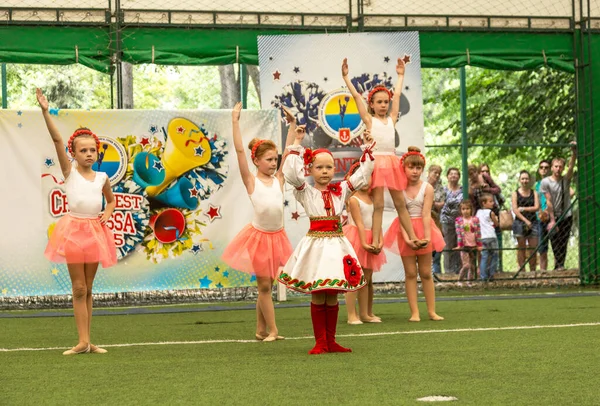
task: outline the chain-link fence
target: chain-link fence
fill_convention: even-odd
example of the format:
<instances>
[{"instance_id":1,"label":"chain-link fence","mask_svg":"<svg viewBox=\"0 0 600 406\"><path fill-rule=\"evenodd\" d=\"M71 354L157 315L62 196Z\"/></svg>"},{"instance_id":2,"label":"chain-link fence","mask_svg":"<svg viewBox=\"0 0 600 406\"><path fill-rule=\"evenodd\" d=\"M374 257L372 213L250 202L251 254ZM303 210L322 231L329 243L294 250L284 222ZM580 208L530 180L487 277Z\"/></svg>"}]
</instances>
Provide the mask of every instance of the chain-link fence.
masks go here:
<instances>
[{"instance_id":1,"label":"chain-link fence","mask_svg":"<svg viewBox=\"0 0 600 406\"><path fill-rule=\"evenodd\" d=\"M497 35L499 51L495 55L509 54L501 42L512 40L511 32L568 33L566 43L572 50L575 62L561 62L565 55L542 52L543 65L528 65L516 58L494 70L474 67L433 69L437 66L462 66L451 58L466 58L466 65L490 66L495 64L481 55L471 55L468 48L459 55L445 54L446 59L433 61L437 55L424 55L423 90L426 152L428 161L441 167L441 182L452 190L462 186L463 198L470 197L477 210L483 193L492 193L493 210L505 229L496 233L498 245L481 252L487 262L493 250L498 254L497 278L549 278L580 277L580 264L584 264L584 282L598 281L597 219L598 201L594 158L599 156L600 149L594 142L594 101L592 68L600 59L593 47L600 21L600 1L509 1L495 6L488 2L434 1L398 6L397 2L374 0L277 2L258 0L218 5L205 1L112 0L68 1L46 0L4 1L0 6L0 17L7 25L89 27L87 41L95 45L94 52L83 53L77 48L63 51L73 53L73 61L95 68L95 72L76 64L64 67L7 64L3 106L35 107L34 87L49 87L48 97L60 108L109 108L114 107L175 109L230 108L240 99L250 108L261 107L259 70L239 36L254 37L263 30L278 33L305 31L328 32L398 30L438 31L440 35L485 31ZM198 30L217 27L215 40L229 41L236 51L234 61L209 52L199 43L197 52L172 56L173 47L164 48L165 41L193 42ZM462 262L451 237L440 260L441 278L457 278ZM458 212L455 206L450 217L442 218L442 227L451 235ZM572 152L570 142L579 139L574 170L570 170ZM460 181L447 174L450 168L459 169ZM469 177L468 164L477 168ZM564 67L576 65L573 73Z\"/></svg>"}]
</instances>

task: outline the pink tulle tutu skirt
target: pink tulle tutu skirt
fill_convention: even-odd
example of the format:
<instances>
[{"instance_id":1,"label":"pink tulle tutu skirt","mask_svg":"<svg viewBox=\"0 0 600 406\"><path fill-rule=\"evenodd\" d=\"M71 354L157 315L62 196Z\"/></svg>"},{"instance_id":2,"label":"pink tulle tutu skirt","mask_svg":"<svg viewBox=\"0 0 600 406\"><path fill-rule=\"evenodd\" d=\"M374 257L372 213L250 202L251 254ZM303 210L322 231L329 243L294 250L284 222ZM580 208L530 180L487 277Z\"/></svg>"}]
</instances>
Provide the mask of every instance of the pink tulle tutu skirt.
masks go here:
<instances>
[{"instance_id":1,"label":"pink tulle tutu skirt","mask_svg":"<svg viewBox=\"0 0 600 406\"><path fill-rule=\"evenodd\" d=\"M387 262L385 254L383 251L378 254L374 254L366 251L362 246L360 240L358 229L355 225L345 225L343 229L344 234L351 244L355 251L360 265L364 268L373 270L375 272L380 271L382 266ZM372 243L372 230L365 230L365 236L368 244Z\"/></svg>"},{"instance_id":2,"label":"pink tulle tutu skirt","mask_svg":"<svg viewBox=\"0 0 600 406\"><path fill-rule=\"evenodd\" d=\"M100 223L99 218L80 218L67 214L58 220L50 236L44 255L51 261L57 263L66 263L71 264L78 263L100 263L104 269L117 264L117 255L113 232L107 226Z\"/></svg>"},{"instance_id":3,"label":"pink tulle tutu skirt","mask_svg":"<svg viewBox=\"0 0 600 406\"><path fill-rule=\"evenodd\" d=\"M431 238L430 242L426 247L415 251L406 243L401 232L401 226L398 218L395 218L384 236L384 247L396 254L403 256L421 255L433 252L434 251L441 252L445 246L445 242L442 233L432 220L431 223ZM420 217L416 218L411 218L412 226L418 239L423 239L425 234L424 231L423 219Z\"/></svg>"},{"instance_id":4,"label":"pink tulle tutu skirt","mask_svg":"<svg viewBox=\"0 0 600 406\"><path fill-rule=\"evenodd\" d=\"M400 158L395 155L374 155L375 160L374 169L372 176L372 180L371 189L379 187L382 187L393 190L405 190L407 186L407 179L403 168L400 163Z\"/></svg>"},{"instance_id":5,"label":"pink tulle tutu skirt","mask_svg":"<svg viewBox=\"0 0 600 406\"><path fill-rule=\"evenodd\" d=\"M284 229L272 232L262 231L257 229L248 223L240 232L229 244L226 248L222 256L223 261L232 268L250 274L254 274L258 277L269 277L275 279L279 272L279 267L285 265L292 252L292 248L290 242Z\"/></svg>"}]
</instances>

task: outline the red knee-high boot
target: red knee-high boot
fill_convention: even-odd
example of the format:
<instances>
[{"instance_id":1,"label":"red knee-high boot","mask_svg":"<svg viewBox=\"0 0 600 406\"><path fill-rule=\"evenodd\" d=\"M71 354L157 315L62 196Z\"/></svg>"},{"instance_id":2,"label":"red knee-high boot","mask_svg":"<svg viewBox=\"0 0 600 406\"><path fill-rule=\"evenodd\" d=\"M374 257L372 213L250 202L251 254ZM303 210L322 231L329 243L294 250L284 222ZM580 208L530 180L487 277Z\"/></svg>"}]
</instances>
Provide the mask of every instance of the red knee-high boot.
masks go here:
<instances>
[{"instance_id":1,"label":"red knee-high boot","mask_svg":"<svg viewBox=\"0 0 600 406\"><path fill-rule=\"evenodd\" d=\"M311 302L311 316L316 344L313 349L309 350L309 354L322 354L328 352L326 329L326 304L315 304Z\"/></svg>"},{"instance_id":2,"label":"red knee-high boot","mask_svg":"<svg viewBox=\"0 0 600 406\"><path fill-rule=\"evenodd\" d=\"M338 344L335 340L336 331L338 319L339 307L339 303L335 303L337 304L333 306L326 306L326 330L327 344L328 352L352 352L351 348L345 348Z\"/></svg>"}]
</instances>

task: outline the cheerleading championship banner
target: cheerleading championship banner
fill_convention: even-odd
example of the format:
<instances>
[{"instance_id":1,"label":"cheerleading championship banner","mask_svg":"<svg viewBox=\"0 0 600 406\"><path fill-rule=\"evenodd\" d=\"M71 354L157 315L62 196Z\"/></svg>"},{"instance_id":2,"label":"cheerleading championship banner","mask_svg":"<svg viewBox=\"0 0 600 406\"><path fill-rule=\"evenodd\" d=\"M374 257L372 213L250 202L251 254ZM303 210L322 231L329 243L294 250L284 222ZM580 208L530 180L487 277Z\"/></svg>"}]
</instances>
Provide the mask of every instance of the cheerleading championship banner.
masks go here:
<instances>
[{"instance_id":1,"label":"cheerleading championship banner","mask_svg":"<svg viewBox=\"0 0 600 406\"><path fill-rule=\"evenodd\" d=\"M107 226L114 232L119 262L116 266L97 272L94 289L97 293L198 288L222 288L254 285L254 277L227 267L219 258L229 241L252 219L253 208L241 179L232 140L231 111L150 111L132 110L82 111L50 109L50 113L65 142L77 128L86 127L98 135L100 142L99 159L94 165L95 170L107 173L116 199L116 208ZM50 263L43 255L48 238L58 220L68 212L68 203L54 146L40 111L0 110L0 132L3 146L0 150L3 173L4 196L0 201L0 220L2 224L0 266L0 296L23 296L71 293L71 285L66 265ZM279 112L272 110L242 111L240 123L245 145L254 137L273 139L279 146L280 122Z\"/></svg>"},{"instance_id":2,"label":"cheerleading championship banner","mask_svg":"<svg viewBox=\"0 0 600 406\"><path fill-rule=\"evenodd\" d=\"M355 103L342 78L341 67L344 58L348 58L349 76L356 89L366 98L370 90L376 86L384 86L393 91L397 82L396 64L398 58L402 58L406 67L400 104L400 117L397 122L395 138L397 155L403 154L410 145L424 148L424 132L420 64L419 36L417 32L392 32L388 33L367 33L259 36L258 41L261 88L261 97L263 108L286 106L295 113L298 123L306 125L307 131L304 146L312 148L328 148L333 152L336 168L336 181L341 180L360 153L360 136L365 129ZM295 201L292 193L288 190L286 199L292 207L286 218L286 229L293 245L300 240L308 228L308 220L301 207ZM404 273L400 257L387 253L388 262L380 272L374 274L374 282L404 280ZM397 215L390 196L386 193L386 206L383 225L385 231Z\"/></svg>"}]
</instances>

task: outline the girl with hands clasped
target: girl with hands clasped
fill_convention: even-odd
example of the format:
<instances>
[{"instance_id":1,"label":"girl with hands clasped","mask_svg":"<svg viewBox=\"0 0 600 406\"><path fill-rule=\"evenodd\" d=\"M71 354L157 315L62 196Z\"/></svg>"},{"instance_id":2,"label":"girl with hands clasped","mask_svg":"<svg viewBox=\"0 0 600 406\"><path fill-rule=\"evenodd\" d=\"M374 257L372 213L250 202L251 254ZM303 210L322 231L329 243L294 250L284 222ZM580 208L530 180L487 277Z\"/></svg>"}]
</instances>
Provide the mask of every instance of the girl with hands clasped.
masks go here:
<instances>
[{"instance_id":1,"label":"girl with hands clasped","mask_svg":"<svg viewBox=\"0 0 600 406\"><path fill-rule=\"evenodd\" d=\"M330 151L326 149L318 149L314 151L302 147L301 142L305 134L304 127L298 127L293 145L288 147L290 154L284 164L283 172L287 183L294 187L294 196L303 207L310 220L310 227L306 236L300 241L280 275L278 280L289 288L307 294L312 294L311 305L311 317L316 344L309 354L320 354L330 352L350 352L351 350L338 344L335 339L339 309L337 294L359 290L367 283L354 250L342 230L340 215L345 202L352 191L361 189L368 185L373 168L372 145L363 148L363 154L360 160L360 166L350 178L339 183L331 183L335 169L334 160ZM314 180L314 186L309 185L304 177L307 169ZM371 143L371 139L368 133L364 141Z\"/></svg>"},{"instance_id":2,"label":"girl with hands clasped","mask_svg":"<svg viewBox=\"0 0 600 406\"><path fill-rule=\"evenodd\" d=\"M242 104L237 102L232 113L233 138L241 177L254 208L254 217L251 224L246 225L230 243L225 250L222 258L231 268L256 275L258 290L258 298L256 306L257 323L255 336L258 341L271 342L285 338L278 335L272 298L272 287L280 266L284 265L293 250L283 227L283 185L284 179L281 168L277 169L278 158L277 147L273 141L255 138L247 145L251 152L251 159L257 170L255 176L250 172L243 144L239 122ZM296 120L290 111L283 109L289 124L287 144L291 143L296 129ZM285 163L286 154L282 159Z\"/></svg>"},{"instance_id":3,"label":"girl with hands clasped","mask_svg":"<svg viewBox=\"0 0 600 406\"><path fill-rule=\"evenodd\" d=\"M400 97L402 89L405 70L405 65L402 59L398 58L396 69L398 80L393 95L385 86L376 86L369 93L367 98L368 106L365 106L362 97L348 77L349 66L345 57L342 64L342 75L345 82L354 99L361 118L367 128L371 130L371 135L378 146L374 152L375 160L375 166L371 185L374 205L373 218L373 246L379 249L383 247L382 232L382 224L384 204L384 189L388 189L392 197L400 222L415 245L419 245L410 221L402 191L406 188L407 180L399 159L395 153L395 125L399 117L400 105Z\"/></svg>"},{"instance_id":4,"label":"girl with hands clasped","mask_svg":"<svg viewBox=\"0 0 600 406\"><path fill-rule=\"evenodd\" d=\"M53 141L64 178L64 183L70 212L58 221L51 234L44 255L53 262L67 263L72 286L74 316L78 332L79 340L77 345L62 354L69 355L87 353L106 353L107 351L90 343L90 331L92 315L92 288L99 262L105 268L115 265L117 261L115 241L113 233L106 225L115 207L115 200L107 173L93 171L92 166L98 158L100 143L97 136L87 128L78 128L68 140L68 149L73 159L72 163L64 148L63 139L48 112L48 102L41 90L37 89L36 94L49 132ZM101 213L103 196L106 202L105 211Z\"/></svg>"},{"instance_id":5,"label":"girl with hands clasped","mask_svg":"<svg viewBox=\"0 0 600 406\"><path fill-rule=\"evenodd\" d=\"M432 251L441 252L445 245L441 232L431 219L431 209L434 198L434 189L428 182L423 182L421 178L425 164L425 158L417 147L409 147L407 153L402 156L401 163L408 178L408 187L403 191L411 221L417 237L424 243L421 248L416 248L403 227L401 227L397 219L392 223L384 238L385 247L401 255L405 273L405 290L411 313L409 321L418 322L420 318L417 300L417 271L420 277L430 319L436 321L444 320L435 312L435 289L432 277Z\"/></svg>"},{"instance_id":6,"label":"girl with hands clasped","mask_svg":"<svg viewBox=\"0 0 600 406\"><path fill-rule=\"evenodd\" d=\"M365 322L372 323L378 323L382 320L373 314L373 272L378 272L386 262L385 254L372 245L372 226L373 202L369 194L370 182L362 188L354 192L346 204L348 211L348 223L343 229L345 235L353 246L366 279L367 286L357 292L349 292L345 293L348 318L348 324L355 325ZM353 164L348 173L346 179L353 175L360 166L358 162ZM359 317L356 313L356 301L358 295Z\"/></svg>"}]
</instances>

